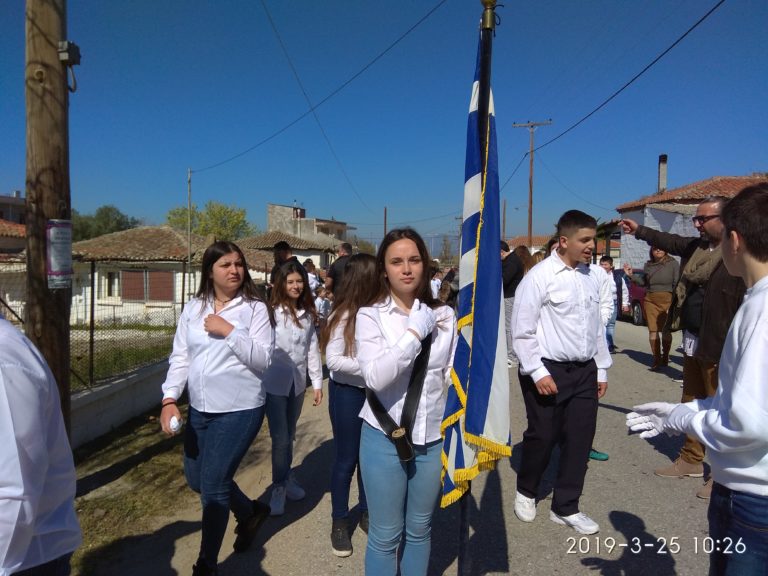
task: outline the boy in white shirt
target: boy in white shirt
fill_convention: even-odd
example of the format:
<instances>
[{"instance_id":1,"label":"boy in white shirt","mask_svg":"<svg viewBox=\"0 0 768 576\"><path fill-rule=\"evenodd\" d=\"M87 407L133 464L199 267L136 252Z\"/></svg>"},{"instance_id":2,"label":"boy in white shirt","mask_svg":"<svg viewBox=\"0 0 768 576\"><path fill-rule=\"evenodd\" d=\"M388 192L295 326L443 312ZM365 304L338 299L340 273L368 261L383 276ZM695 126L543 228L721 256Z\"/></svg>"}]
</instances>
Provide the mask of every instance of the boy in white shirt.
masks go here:
<instances>
[{"instance_id":1,"label":"boy in white shirt","mask_svg":"<svg viewBox=\"0 0 768 576\"><path fill-rule=\"evenodd\" d=\"M640 438L651 438L663 431L669 434L683 433L697 437L708 449L714 483L708 511L709 531L713 547L710 557L710 575L736 574L743 576L765 574L765 564L768 557L768 385L768 240L765 229L768 218L768 182L744 189L724 207L720 216L725 230L722 245L723 262L731 275L741 277L747 288L743 301L731 324L719 362L718 387L714 396L681 404L655 402L633 407L634 411L627 415L627 425L633 431L641 431Z\"/></svg>"},{"instance_id":2,"label":"boy in white shirt","mask_svg":"<svg viewBox=\"0 0 768 576\"><path fill-rule=\"evenodd\" d=\"M529 426L523 436L521 466L518 473L515 513L523 522L533 522L536 514L536 503L540 482L555 445L560 445L559 473L555 483L550 519L555 523L571 527L584 535L599 532L599 525L579 510L579 500L583 487L591 444L595 433L598 401L605 393L607 386L607 371L612 362L607 346L600 309L600 295L605 275L601 269L589 266L595 246L596 222L594 218L580 211L572 210L563 214L557 224L558 247L550 256L532 268L518 286L512 320L513 346L520 363L519 373Z\"/></svg>"}]
</instances>

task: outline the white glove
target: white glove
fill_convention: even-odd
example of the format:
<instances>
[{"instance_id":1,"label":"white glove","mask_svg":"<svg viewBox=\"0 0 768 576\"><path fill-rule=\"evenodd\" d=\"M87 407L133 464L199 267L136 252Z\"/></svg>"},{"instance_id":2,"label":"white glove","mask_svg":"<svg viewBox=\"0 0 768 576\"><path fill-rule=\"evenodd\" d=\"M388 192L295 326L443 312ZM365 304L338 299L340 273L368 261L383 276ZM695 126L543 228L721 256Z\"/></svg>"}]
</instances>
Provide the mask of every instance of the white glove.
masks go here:
<instances>
[{"instance_id":1,"label":"white glove","mask_svg":"<svg viewBox=\"0 0 768 576\"><path fill-rule=\"evenodd\" d=\"M433 310L415 298L409 315L407 329L415 332L418 336L419 340L423 340L428 335L432 332L436 324L436 319Z\"/></svg>"},{"instance_id":2,"label":"white glove","mask_svg":"<svg viewBox=\"0 0 768 576\"><path fill-rule=\"evenodd\" d=\"M687 433L688 425L690 421L697 412L684 404L677 404L666 419L664 431L670 434Z\"/></svg>"},{"instance_id":3,"label":"white glove","mask_svg":"<svg viewBox=\"0 0 768 576\"><path fill-rule=\"evenodd\" d=\"M626 424L629 429L634 432L640 432L640 438L647 439L654 437L665 431L669 433L672 431L665 430L666 419L672 411L677 405L664 402L652 402L632 407L634 411L626 414Z\"/></svg>"}]
</instances>

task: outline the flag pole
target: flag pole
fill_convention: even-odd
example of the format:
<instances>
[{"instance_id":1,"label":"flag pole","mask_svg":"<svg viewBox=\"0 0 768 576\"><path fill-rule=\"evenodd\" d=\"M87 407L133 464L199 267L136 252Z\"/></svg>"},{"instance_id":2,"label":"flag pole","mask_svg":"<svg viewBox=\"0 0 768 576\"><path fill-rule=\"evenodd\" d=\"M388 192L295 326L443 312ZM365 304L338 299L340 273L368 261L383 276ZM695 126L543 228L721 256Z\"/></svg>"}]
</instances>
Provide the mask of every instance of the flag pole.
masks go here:
<instances>
[{"instance_id":1,"label":"flag pole","mask_svg":"<svg viewBox=\"0 0 768 576\"><path fill-rule=\"evenodd\" d=\"M480 0L484 8L481 21L481 46L478 94L478 132L483 162L483 174L487 168L488 132L491 80L492 40L495 32L496 16L494 11L496 6L496 0ZM469 512L469 499L471 495L471 480L466 491L460 498L460 520L459 524L460 538L457 562L457 576L468 576L471 572L471 557L469 553L469 529L470 525Z\"/></svg>"}]
</instances>

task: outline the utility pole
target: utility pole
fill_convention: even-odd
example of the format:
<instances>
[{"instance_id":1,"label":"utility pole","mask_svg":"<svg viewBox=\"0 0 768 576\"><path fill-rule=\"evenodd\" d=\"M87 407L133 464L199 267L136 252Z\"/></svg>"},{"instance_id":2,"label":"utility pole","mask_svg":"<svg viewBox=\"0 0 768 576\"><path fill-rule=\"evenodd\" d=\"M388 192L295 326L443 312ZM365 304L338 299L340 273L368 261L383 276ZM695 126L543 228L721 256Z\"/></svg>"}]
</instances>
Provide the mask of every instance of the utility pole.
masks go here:
<instances>
[{"instance_id":1,"label":"utility pole","mask_svg":"<svg viewBox=\"0 0 768 576\"><path fill-rule=\"evenodd\" d=\"M506 240L506 214L507 202L506 197L504 200L503 198L502 219L502 224L501 229L502 233L501 235L503 240Z\"/></svg>"},{"instance_id":2,"label":"utility pole","mask_svg":"<svg viewBox=\"0 0 768 576\"><path fill-rule=\"evenodd\" d=\"M187 259L187 263L189 278L189 286L185 287L189 293L193 293L193 274L191 258L192 253L191 242L191 227L192 205L191 177L192 173L191 168L188 168L187 179L187 209L187 246L188 250ZM182 310L186 301L186 294L182 294Z\"/></svg>"},{"instance_id":3,"label":"utility pole","mask_svg":"<svg viewBox=\"0 0 768 576\"><path fill-rule=\"evenodd\" d=\"M384 223L383 221L384 227L384 236L386 236L387 232L387 208L385 205L384 210Z\"/></svg>"},{"instance_id":4,"label":"utility pole","mask_svg":"<svg viewBox=\"0 0 768 576\"><path fill-rule=\"evenodd\" d=\"M528 210L528 248L531 249L532 245L532 215L533 193L533 171L534 149L534 132L536 127L553 124L550 118L549 120L541 122L513 123L512 128L528 128L530 133L529 164L529 187Z\"/></svg>"},{"instance_id":5,"label":"utility pole","mask_svg":"<svg viewBox=\"0 0 768 576\"><path fill-rule=\"evenodd\" d=\"M27 298L25 331L45 358L58 384L66 430L70 431L70 314L72 291L71 245L72 241L68 128L68 74L74 65L79 64L80 56L78 46L66 41L66 0L26 0L25 24L26 174Z\"/></svg>"}]
</instances>

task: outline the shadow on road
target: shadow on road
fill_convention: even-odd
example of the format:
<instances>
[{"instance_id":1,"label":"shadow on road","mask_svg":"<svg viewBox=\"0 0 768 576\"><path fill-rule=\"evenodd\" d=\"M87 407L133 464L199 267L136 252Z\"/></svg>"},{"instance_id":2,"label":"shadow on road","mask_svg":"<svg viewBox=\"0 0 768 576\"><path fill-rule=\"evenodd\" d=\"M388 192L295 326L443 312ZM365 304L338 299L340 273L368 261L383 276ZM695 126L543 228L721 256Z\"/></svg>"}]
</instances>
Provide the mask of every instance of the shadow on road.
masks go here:
<instances>
[{"instance_id":1,"label":"shadow on road","mask_svg":"<svg viewBox=\"0 0 768 576\"><path fill-rule=\"evenodd\" d=\"M473 494L468 499L469 521L473 532L468 542L466 572L473 576L481 576L491 573L510 573L506 527L503 509L500 475L496 469L488 472L479 507ZM444 509L438 509L434 514L432 526L432 549L428 574L432 576L442 575L457 558L460 544L460 501Z\"/></svg>"},{"instance_id":2,"label":"shadow on road","mask_svg":"<svg viewBox=\"0 0 768 576\"><path fill-rule=\"evenodd\" d=\"M583 565L603 576L623 576L629 574L652 574L656 576L672 576L676 575L674 553L685 552L686 543L663 536L655 536L647 531L644 521L636 515L622 511L612 511L608 516L616 530L624 535L625 542L619 542L611 537L591 536L574 536L569 544L571 553L581 554L590 553L599 555L585 557L580 561Z\"/></svg>"}]
</instances>

